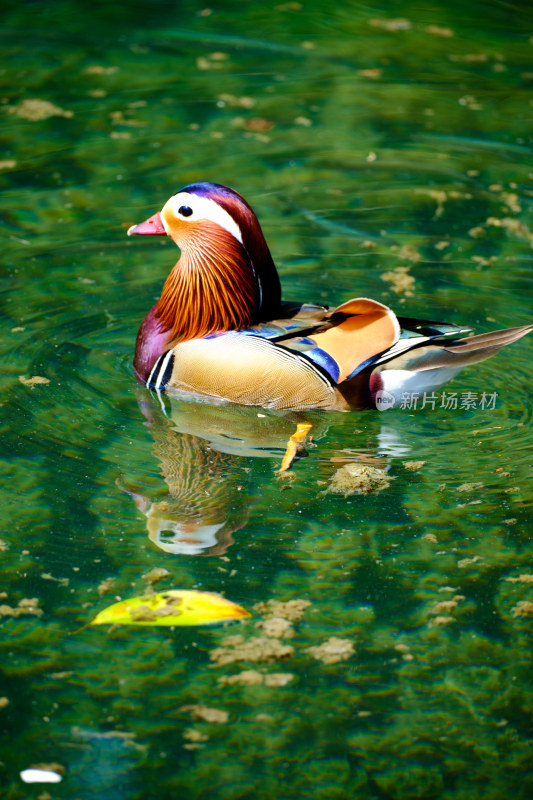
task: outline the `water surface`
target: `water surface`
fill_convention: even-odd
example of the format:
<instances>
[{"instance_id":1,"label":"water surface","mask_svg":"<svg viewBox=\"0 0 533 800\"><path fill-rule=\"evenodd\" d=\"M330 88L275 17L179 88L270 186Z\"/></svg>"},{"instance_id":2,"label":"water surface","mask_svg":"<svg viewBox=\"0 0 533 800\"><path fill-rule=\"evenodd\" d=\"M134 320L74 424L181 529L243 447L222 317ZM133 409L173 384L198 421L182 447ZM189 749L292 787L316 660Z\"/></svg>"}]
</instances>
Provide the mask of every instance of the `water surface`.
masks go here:
<instances>
[{"instance_id":1,"label":"water surface","mask_svg":"<svg viewBox=\"0 0 533 800\"><path fill-rule=\"evenodd\" d=\"M170 194L193 180L211 180L236 187L256 208L280 273L285 298L337 304L359 294L384 301L403 314L464 323L483 331L531 321L533 157L531 140L533 17L522 5L500 2L346 3L302 3L126 3L20 2L6 12L0 34L2 99L2 449L0 454L3 576L0 707L2 796L70 798L301 798L527 798L531 796L532 730L531 396L531 341L524 340L462 374L448 389L475 397L475 405L311 415L314 444L285 481L275 474L294 420L262 410L229 408L175 399L163 409L133 378L131 362L137 328L178 254L170 242L126 240L125 229L159 209ZM169 570L156 587L218 591L252 611L250 621L213 629L80 628L115 599L141 595L153 567ZM373 465L392 479L381 492L345 496L326 491L345 462ZM25 786L18 772L38 764L60 765L64 781L54 786ZM269 634L262 662L239 656L239 641ZM270 621L289 609L256 604L299 601L291 626ZM316 647L340 638L333 663ZM495 408L480 406L482 393L496 395ZM230 663L215 657L225 646Z\"/></svg>"}]
</instances>

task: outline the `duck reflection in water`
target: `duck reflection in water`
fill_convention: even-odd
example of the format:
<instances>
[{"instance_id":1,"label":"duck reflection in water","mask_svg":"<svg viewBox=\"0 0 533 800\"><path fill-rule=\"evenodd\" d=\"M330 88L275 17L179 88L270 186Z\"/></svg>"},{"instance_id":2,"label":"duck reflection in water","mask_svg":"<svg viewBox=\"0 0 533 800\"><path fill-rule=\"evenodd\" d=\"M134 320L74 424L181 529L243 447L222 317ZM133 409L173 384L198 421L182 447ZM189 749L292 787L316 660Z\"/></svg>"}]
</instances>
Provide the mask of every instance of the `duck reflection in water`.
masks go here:
<instances>
[{"instance_id":1,"label":"duck reflection in water","mask_svg":"<svg viewBox=\"0 0 533 800\"><path fill-rule=\"evenodd\" d=\"M132 497L138 509L144 514L149 538L161 550L174 555L222 555L233 543L233 533L245 525L248 518L250 457L274 458L278 467L296 425L304 421L305 414L295 412L285 415L256 408L191 401L165 394L157 396L145 389L138 387L138 401L154 441L153 453L157 460L168 488L166 496L160 500L155 500L131 488L119 487ZM315 417L313 421L313 432L321 435L323 426Z\"/></svg>"}]
</instances>

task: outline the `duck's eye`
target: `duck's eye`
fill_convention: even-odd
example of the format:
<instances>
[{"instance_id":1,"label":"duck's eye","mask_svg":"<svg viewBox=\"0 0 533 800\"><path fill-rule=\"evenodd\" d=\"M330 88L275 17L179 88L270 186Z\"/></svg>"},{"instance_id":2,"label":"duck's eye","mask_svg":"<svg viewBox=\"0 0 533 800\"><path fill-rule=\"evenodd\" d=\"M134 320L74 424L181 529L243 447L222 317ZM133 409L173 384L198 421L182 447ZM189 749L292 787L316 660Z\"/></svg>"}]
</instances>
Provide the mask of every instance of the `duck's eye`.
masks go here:
<instances>
[{"instance_id":1,"label":"duck's eye","mask_svg":"<svg viewBox=\"0 0 533 800\"><path fill-rule=\"evenodd\" d=\"M179 214L184 217L188 217L192 215L193 211L190 207L186 206L181 206L178 210Z\"/></svg>"}]
</instances>

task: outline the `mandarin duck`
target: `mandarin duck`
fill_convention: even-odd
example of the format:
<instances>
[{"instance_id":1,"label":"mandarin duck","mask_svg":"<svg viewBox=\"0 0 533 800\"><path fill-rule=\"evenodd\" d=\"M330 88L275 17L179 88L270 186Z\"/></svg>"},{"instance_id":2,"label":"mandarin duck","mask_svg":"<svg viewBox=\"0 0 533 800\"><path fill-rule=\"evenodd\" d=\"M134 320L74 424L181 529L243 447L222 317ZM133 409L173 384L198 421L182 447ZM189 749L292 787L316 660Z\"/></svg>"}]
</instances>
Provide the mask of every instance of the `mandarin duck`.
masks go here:
<instances>
[{"instance_id":1,"label":"mandarin duck","mask_svg":"<svg viewBox=\"0 0 533 800\"><path fill-rule=\"evenodd\" d=\"M188 186L172 196L158 213L128 230L128 234L168 235L181 249L181 256L166 279L160 298L141 323L137 338L134 363L135 375L149 388L159 392L172 389L215 400L285 410L321 409L346 410L363 407L386 408L400 405L402 393L433 391L455 376L464 366L483 360L532 330L533 324L462 338L472 329L450 324L397 316L390 308L378 301L362 297L352 299L332 310L324 306L282 302L278 274L256 215L244 198L231 188L202 181Z\"/></svg>"}]
</instances>

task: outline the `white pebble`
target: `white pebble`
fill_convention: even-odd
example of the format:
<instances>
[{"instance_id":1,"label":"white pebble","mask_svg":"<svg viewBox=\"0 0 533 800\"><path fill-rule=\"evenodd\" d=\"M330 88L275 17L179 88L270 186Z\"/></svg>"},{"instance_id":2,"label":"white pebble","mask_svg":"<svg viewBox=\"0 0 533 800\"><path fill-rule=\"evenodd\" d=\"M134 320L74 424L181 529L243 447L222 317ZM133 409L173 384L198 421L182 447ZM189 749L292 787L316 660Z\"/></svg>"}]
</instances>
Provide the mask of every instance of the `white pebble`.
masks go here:
<instances>
[{"instance_id":1,"label":"white pebble","mask_svg":"<svg viewBox=\"0 0 533 800\"><path fill-rule=\"evenodd\" d=\"M26 769L20 772L20 776L23 782L28 783L58 783L62 781L62 776L54 771L29 768L31 769Z\"/></svg>"}]
</instances>

